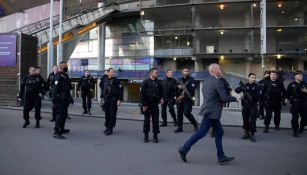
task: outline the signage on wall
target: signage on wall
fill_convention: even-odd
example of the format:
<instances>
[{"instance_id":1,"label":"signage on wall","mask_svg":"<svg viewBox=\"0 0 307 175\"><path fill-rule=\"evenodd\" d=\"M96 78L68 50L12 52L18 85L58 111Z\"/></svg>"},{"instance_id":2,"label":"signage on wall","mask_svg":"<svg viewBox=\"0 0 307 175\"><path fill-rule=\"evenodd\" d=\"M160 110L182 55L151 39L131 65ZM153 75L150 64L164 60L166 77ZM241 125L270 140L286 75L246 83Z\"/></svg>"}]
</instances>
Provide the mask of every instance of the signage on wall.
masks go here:
<instances>
[{"instance_id":1,"label":"signage on wall","mask_svg":"<svg viewBox=\"0 0 307 175\"><path fill-rule=\"evenodd\" d=\"M16 45L17 35L13 34L0 34L0 67L12 67L16 66L16 49L17 51Z\"/></svg>"}]
</instances>

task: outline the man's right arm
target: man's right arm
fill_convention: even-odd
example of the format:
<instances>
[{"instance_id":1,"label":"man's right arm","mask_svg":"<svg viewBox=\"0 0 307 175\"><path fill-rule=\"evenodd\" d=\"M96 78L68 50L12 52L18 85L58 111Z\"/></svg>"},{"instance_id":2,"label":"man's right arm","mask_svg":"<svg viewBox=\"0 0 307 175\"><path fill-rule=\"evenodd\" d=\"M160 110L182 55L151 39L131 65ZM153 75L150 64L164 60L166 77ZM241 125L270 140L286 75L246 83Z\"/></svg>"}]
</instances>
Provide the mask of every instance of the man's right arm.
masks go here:
<instances>
[{"instance_id":1,"label":"man's right arm","mask_svg":"<svg viewBox=\"0 0 307 175\"><path fill-rule=\"evenodd\" d=\"M23 99L24 94L25 90L26 83L27 77L25 77L22 82L19 94L18 98L19 96L19 99Z\"/></svg>"},{"instance_id":2,"label":"man's right arm","mask_svg":"<svg viewBox=\"0 0 307 175\"><path fill-rule=\"evenodd\" d=\"M226 90L224 84L225 83L221 80L218 80L217 87L217 91L220 97L223 102L236 102L237 100L236 98L230 95L227 95Z\"/></svg>"}]
</instances>

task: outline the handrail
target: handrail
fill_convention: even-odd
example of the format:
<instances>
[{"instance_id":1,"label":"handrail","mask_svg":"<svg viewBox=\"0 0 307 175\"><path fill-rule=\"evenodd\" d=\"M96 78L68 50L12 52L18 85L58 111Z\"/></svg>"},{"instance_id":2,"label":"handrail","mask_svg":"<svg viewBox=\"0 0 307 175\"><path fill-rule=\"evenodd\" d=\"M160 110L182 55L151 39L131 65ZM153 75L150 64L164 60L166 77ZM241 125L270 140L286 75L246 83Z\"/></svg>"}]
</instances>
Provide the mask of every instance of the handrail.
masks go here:
<instances>
[{"instance_id":1,"label":"handrail","mask_svg":"<svg viewBox=\"0 0 307 175\"><path fill-rule=\"evenodd\" d=\"M111 6L113 7L118 3L112 3L101 7L97 7L84 10L79 14L72 16L63 20L63 23L70 20L75 19L85 14L93 12L97 10L99 10L107 8ZM22 27L14 30L9 33L15 33L22 30L26 28L28 28L32 26L35 26L42 23L43 22L47 21L49 23L50 18L47 18L40 21ZM28 34L33 35L41 31L45 30L49 28L49 26L38 31L31 33ZM58 21L54 23L53 27L59 24L59 21ZM54 18L55 19L60 18L59 17L59 15L55 15ZM57 20L53 20L55 21Z\"/></svg>"}]
</instances>

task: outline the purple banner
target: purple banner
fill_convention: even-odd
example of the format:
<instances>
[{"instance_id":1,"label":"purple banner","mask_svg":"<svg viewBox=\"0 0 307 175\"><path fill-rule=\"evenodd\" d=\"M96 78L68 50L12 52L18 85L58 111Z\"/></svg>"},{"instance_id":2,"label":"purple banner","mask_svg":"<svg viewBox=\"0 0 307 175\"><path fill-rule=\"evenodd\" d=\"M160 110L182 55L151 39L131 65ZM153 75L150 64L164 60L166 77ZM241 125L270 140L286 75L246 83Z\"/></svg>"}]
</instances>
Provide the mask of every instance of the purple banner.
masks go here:
<instances>
[{"instance_id":1,"label":"purple banner","mask_svg":"<svg viewBox=\"0 0 307 175\"><path fill-rule=\"evenodd\" d=\"M16 66L16 35L4 34L0 34L0 67L12 67Z\"/></svg>"}]
</instances>

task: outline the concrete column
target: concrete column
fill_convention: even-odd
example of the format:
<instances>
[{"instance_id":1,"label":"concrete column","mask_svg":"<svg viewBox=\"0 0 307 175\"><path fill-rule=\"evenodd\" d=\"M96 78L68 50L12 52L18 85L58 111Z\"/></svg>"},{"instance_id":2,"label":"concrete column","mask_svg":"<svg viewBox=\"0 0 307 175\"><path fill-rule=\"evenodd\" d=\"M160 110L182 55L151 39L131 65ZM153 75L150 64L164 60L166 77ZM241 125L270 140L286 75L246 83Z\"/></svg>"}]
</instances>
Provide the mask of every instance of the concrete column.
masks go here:
<instances>
[{"instance_id":1,"label":"concrete column","mask_svg":"<svg viewBox=\"0 0 307 175\"><path fill-rule=\"evenodd\" d=\"M99 71L103 71L105 68L105 31L106 23L103 23L98 26L99 27L98 34L99 32L98 45L98 69Z\"/></svg>"},{"instance_id":2,"label":"concrete column","mask_svg":"<svg viewBox=\"0 0 307 175\"><path fill-rule=\"evenodd\" d=\"M49 37L48 50L47 67L47 75L49 75L51 73L53 65L54 65L54 54L53 37L53 16L54 4L54 0L50 0L50 16Z\"/></svg>"},{"instance_id":3,"label":"concrete column","mask_svg":"<svg viewBox=\"0 0 307 175\"><path fill-rule=\"evenodd\" d=\"M58 29L59 37L59 42L57 46L57 65L61 62L63 61L63 46L62 41L63 25L62 27L63 19L63 0L60 0L60 14L59 19L60 17L59 24L59 31Z\"/></svg>"}]
</instances>

